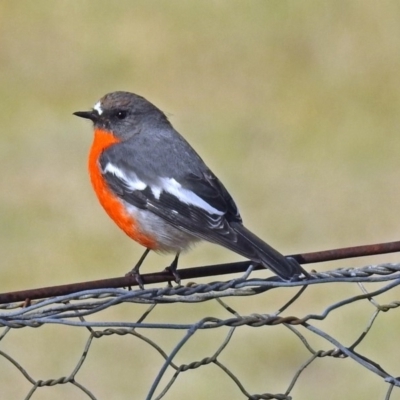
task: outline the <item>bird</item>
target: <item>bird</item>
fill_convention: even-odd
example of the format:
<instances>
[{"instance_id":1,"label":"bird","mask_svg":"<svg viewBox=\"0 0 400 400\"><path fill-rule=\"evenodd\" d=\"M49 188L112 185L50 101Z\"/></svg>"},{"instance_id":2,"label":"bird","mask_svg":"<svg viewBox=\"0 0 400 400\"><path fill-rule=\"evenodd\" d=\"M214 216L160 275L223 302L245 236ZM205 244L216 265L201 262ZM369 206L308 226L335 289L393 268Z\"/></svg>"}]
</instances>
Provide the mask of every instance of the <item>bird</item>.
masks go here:
<instances>
[{"instance_id":1,"label":"bird","mask_svg":"<svg viewBox=\"0 0 400 400\"><path fill-rule=\"evenodd\" d=\"M305 272L298 262L284 256L245 227L235 202L225 187L188 142L174 128L164 112L140 95L124 91L116 91L107 94L100 99L91 110L74 112L75 116L91 120L94 128L94 139L89 153L88 166L91 183L101 205L114 222L131 238L146 248L136 265L127 275L133 275L142 288L143 282L139 273L139 269L149 252L174 253L175 257L168 269L180 284L180 277L177 271L179 255L201 240L220 245L248 259L269 269L284 280L292 280Z\"/></svg>"}]
</instances>

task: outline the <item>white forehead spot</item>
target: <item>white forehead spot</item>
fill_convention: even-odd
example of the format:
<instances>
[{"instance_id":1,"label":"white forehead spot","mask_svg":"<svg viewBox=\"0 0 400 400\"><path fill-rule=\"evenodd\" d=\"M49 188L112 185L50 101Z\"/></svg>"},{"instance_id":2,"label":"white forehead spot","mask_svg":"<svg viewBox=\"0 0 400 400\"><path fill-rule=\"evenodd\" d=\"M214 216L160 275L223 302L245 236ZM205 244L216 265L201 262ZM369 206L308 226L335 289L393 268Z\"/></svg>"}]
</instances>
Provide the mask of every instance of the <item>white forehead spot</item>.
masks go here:
<instances>
[{"instance_id":1,"label":"white forehead spot","mask_svg":"<svg viewBox=\"0 0 400 400\"><path fill-rule=\"evenodd\" d=\"M103 111L101 107L101 105L100 101L96 103L93 108L97 111L99 115L101 115Z\"/></svg>"}]
</instances>

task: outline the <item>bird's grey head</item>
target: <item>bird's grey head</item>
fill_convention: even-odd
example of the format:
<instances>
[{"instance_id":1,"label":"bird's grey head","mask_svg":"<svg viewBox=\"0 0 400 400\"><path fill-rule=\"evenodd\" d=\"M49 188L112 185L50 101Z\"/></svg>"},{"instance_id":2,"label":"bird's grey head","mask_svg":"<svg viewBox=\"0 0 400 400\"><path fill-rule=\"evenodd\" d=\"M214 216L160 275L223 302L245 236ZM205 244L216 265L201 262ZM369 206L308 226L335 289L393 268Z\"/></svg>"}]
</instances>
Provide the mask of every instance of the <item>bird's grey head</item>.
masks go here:
<instances>
[{"instance_id":1,"label":"bird's grey head","mask_svg":"<svg viewBox=\"0 0 400 400\"><path fill-rule=\"evenodd\" d=\"M164 113L151 103L144 98L133 93L120 91L116 91L105 95L96 103L91 111L85 111L75 112L74 115L84 118L92 120L94 124L95 128L110 131L121 140L125 140L143 131L144 129L159 128L170 125Z\"/></svg>"}]
</instances>

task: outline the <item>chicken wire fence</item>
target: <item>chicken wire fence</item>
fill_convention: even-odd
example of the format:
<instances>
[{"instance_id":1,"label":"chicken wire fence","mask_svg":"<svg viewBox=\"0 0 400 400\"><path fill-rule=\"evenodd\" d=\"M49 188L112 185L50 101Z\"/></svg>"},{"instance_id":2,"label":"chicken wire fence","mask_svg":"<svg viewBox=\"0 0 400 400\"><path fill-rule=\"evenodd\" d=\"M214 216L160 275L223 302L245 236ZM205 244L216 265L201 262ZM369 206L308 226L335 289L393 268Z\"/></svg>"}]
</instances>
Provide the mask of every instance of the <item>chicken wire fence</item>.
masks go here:
<instances>
[{"instance_id":1,"label":"chicken wire fence","mask_svg":"<svg viewBox=\"0 0 400 400\"><path fill-rule=\"evenodd\" d=\"M336 398L331 394L344 382L349 383L346 370L341 368L346 359L354 368L361 381L351 380L351 385L364 385L367 381L378 387L382 399L392 399L399 394L396 389L400 384L399 371L387 372L397 366L400 353L397 340L384 345L376 339L375 330L398 330L395 312L400 303L396 298L400 281L400 264L382 264L310 274L312 279L284 282L275 277L264 279L255 276L251 266L240 278L224 281L139 289L105 289L89 290L32 302L2 304L0 315L0 353L2 376L9 370L14 370L13 378L1 383L0 392L4 395L7 384L22 389L13 398L34 399L42 389L72 384L81 397L93 399L114 398L154 399L185 398L288 399L302 397L304 385L324 384L325 398ZM56 325L65 330L74 326L81 334L72 369L62 376L37 377L39 371L28 359L33 354L35 343L29 336L45 327ZM95 378L102 363L107 364L107 373L111 382L123 370L145 369L145 379L135 379L136 373L126 383L129 396L103 395ZM82 372L95 349L93 343L115 336L112 348L113 358L99 357L89 371ZM211 367L212 397L202 394L201 386L210 384L203 381L202 371ZM61 357L44 346L39 358L47 359ZM127 347L134 347L136 356L124 358ZM191 343L196 336L204 336L204 341L193 347ZM10 338L22 331L28 331L23 340ZM278 388L273 378L278 372L283 376ZM359 308L350 312L352 306L361 304L367 307L362 313ZM343 335L343 330L351 322L351 334ZM17 353L16 349L23 345L32 350ZM139 308L140 312L135 320L131 320L132 312ZM339 365L332 380L333 361ZM381 313L390 313L391 319L380 318ZM206 338L214 331L219 331L218 337ZM337 398L347 398L347 388ZM303 305L300 301L310 294L310 298ZM273 351L274 357L265 353L266 348ZM193 308L199 304L207 305L200 310ZM312 294L315 288L323 289L316 295ZM330 304L323 304L326 293ZM54 395L48 398L72 398ZM258 344L257 351L251 350L252 346ZM310 313L315 307L320 312ZM312 377L306 371L314 370ZM206 354L199 352L204 346ZM249 305L242 304L250 298ZM122 338L130 338L122 344Z\"/></svg>"}]
</instances>

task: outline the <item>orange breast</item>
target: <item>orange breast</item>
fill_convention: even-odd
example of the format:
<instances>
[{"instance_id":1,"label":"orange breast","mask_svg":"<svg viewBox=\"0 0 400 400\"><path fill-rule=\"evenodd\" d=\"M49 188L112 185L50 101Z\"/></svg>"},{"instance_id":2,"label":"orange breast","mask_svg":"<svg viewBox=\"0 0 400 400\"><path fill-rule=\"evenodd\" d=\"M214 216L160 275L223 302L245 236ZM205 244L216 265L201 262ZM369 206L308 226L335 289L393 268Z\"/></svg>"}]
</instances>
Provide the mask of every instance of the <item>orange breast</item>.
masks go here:
<instances>
[{"instance_id":1,"label":"orange breast","mask_svg":"<svg viewBox=\"0 0 400 400\"><path fill-rule=\"evenodd\" d=\"M102 152L108 147L120 141L112 133L104 130L96 129L94 133L94 139L89 156L89 172L92 185L101 204L107 213L120 228L130 237L145 247L152 249L156 248L156 241L152 238L144 234L137 225L133 217L127 213L121 201L111 192L102 176L98 160Z\"/></svg>"}]
</instances>

